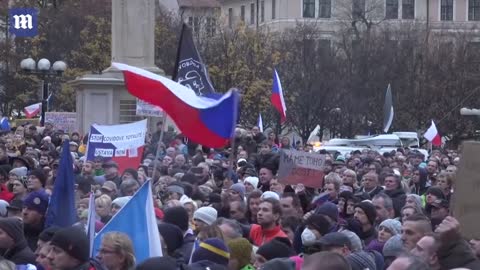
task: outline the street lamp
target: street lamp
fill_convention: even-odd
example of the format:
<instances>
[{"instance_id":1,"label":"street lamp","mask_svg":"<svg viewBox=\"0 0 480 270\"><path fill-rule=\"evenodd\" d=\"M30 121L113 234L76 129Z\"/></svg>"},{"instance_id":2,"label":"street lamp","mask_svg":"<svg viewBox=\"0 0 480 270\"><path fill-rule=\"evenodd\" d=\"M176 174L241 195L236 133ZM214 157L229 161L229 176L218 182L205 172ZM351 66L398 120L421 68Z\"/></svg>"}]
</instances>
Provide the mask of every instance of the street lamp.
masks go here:
<instances>
[{"instance_id":1,"label":"street lamp","mask_svg":"<svg viewBox=\"0 0 480 270\"><path fill-rule=\"evenodd\" d=\"M45 58L40 59L37 64L33 58L28 58L21 61L20 66L24 73L30 75L35 75L43 80L42 106L41 115L41 126L44 126L45 118L45 113L47 110L48 88L48 78L60 77L66 69L67 67L66 63L62 61L55 61L52 67L49 60Z\"/></svg>"}]
</instances>

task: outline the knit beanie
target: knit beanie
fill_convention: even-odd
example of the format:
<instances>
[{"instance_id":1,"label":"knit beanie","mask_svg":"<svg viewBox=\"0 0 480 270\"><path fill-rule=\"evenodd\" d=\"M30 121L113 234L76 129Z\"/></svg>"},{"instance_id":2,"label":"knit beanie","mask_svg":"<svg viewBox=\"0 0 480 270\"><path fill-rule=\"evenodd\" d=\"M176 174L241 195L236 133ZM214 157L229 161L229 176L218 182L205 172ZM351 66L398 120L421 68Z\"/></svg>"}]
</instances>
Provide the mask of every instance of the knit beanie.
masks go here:
<instances>
[{"instance_id":1,"label":"knit beanie","mask_svg":"<svg viewBox=\"0 0 480 270\"><path fill-rule=\"evenodd\" d=\"M401 233L401 224L398 220L392 219L387 219L380 223L379 229L382 226L388 229L392 234L392 235L396 235Z\"/></svg>"},{"instance_id":2,"label":"knit beanie","mask_svg":"<svg viewBox=\"0 0 480 270\"><path fill-rule=\"evenodd\" d=\"M295 270L295 262L292 260L288 258L276 258L272 260L270 260L267 262L262 266L262 270Z\"/></svg>"},{"instance_id":3,"label":"knit beanie","mask_svg":"<svg viewBox=\"0 0 480 270\"><path fill-rule=\"evenodd\" d=\"M39 240L41 240L45 242L49 242L52 239L56 232L58 232L61 228L56 226L52 226L42 231L39 236ZM84 210L87 211L88 213L88 210Z\"/></svg>"},{"instance_id":4,"label":"knit beanie","mask_svg":"<svg viewBox=\"0 0 480 270\"><path fill-rule=\"evenodd\" d=\"M425 195L431 194L435 196L439 199L446 199L446 198L441 188L440 188L436 186L431 186L433 187L428 188L427 193L426 191Z\"/></svg>"},{"instance_id":5,"label":"knit beanie","mask_svg":"<svg viewBox=\"0 0 480 270\"><path fill-rule=\"evenodd\" d=\"M24 238L23 225L20 219L12 217L7 217L9 218L0 218L0 228L14 240L14 242L18 242L20 239Z\"/></svg>"},{"instance_id":6,"label":"knit beanie","mask_svg":"<svg viewBox=\"0 0 480 270\"><path fill-rule=\"evenodd\" d=\"M278 201L280 200L280 198L278 194L272 191L268 191L264 192L261 196L261 200L264 200L270 198L274 199Z\"/></svg>"},{"instance_id":7,"label":"knit beanie","mask_svg":"<svg viewBox=\"0 0 480 270\"><path fill-rule=\"evenodd\" d=\"M339 212L338 211L338 207L334 204L330 202L325 202L315 210L315 214L319 214L324 215L329 217L334 221L336 222L338 219Z\"/></svg>"},{"instance_id":8,"label":"knit beanie","mask_svg":"<svg viewBox=\"0 0 480 270\"><path fill-rule=\"evenodd\" d=\"M30 171L29 175L36 176L34 177L38 178L42 185L42 187L44 187L46 182L47 177L46 176L43 170L44 169L35 169L31 171Z\"/></svg>"},{"instance_id":9,"label":"knit beanie","mask_svg":"<svg viewBox=\"0 0 480 270\"><path fill-rule=\"evenodd\" d=\"M254 188L255 189L257 189L258 188L259 178L254 176L250 176L245 178L244 182L247 182L251 184Z\"/></svg>"},{"instance_id":10,"label":"knit beanie","mask_svg":"<svg viewBox=\"0 0 480 270\"><path fill-rule=\"evenodd\" d=\"M202 207L195 211L193 215L193 219L197 219L207 224L207 225L211 225L217 218L217 211L215 208L208 206L204 207Z\"/></svg>"},{"instance_id":11,"label":"knit beanie","mask_svg":"<svg viewBox=\"0 0 480 270\"><path fill-rule=\"evenodd\" d=\"M164 213L164 217L163 222L168 223L178 226L182 231L187 231L189 227L189 218L188 213L185 208L181 206L179 206L175 207L167 208Z\"/></svg>"},{"instance_id":12,"label":"knit beanie","mask_svg":"<svg viewBox=\"0 0 480 270\"><path fill-rule=\"evenodd\" d=\"M131 196L122 196L124 197L119 197L112 201L112 205L115 205L121 208L133 197Z\"/></svg>"},{"instance_id":13,"label":"knit beanie","mask_svg":"<svg viewBox=\"0 0 480 270\"><path fill-rule=\"evenodd\" d=\"M247 239L243 238L238 238L228 241L227 244L228 246L230 251L230 255L231 259L236 259L238 262L240 268L242 268L247 265L250 264L252 253L252 249L253 249L252 245Z\"/></svg>"},{"instance_id":14,"label":"knit beanie","mask_svg":"<svg viewBox=\"0 0 480 270\"><path fill-rule=\"evenodd\" d=\"M162 223L158 225L158 229L160 234L164 240L167 247L168 253L172 253L183 245L183 234L179 227L175 225L167 223Z\"/></svg>"},{"instance_id":15,"label":"knit beanie","mask_svg":"<svg viewBox=\"0 0 480 270\"><path fill-rule=\"evenodd\" d=\"M22 167L18 167L11 170L10 170L9 174L13 174L17 176L18 177L23 177L27 176L27 168L23 166Z\"/></svg>"},{"instance_id":16,"label":"knit beanie","mask_svg":"<svg viewBox=\"0 0 480 270\"><path fill-rule=\"evenodd\" d=\"M295 253L293 249L288 245L286 241L290 241L286 238L277 237L272 240L271 241L266 243L259 247L256 253L260 255L266 259L267 260L271 260L275 258L287 258L291 256L295 255Z\"/></svg>"},{"instance_id":17,"label":"knit beanie","mask_svg":"<svg viewBox=\"0 0 480 270\"><path fill-rule=\"evenodd\" d=\"M37 211L40 215L45 215L48 205L49 201L49 197L47 193L44 191L35 191L27 195L23 202L23 206L29 209Z\"/></svg>"},{"instance_id":18,"label":"knit beanie","mask_svg":"<svg viewBox=\"0 0 480 270\"><path fill-rule=\"evenodd\" d=\"M306 225L307 225L318 231L322 236L328 234L331 226L330 223L325 216L319 214L315 214L311 216L306 220Z\"/></svg>"},{"instance_id":19,"label":"knit beanie","mask_svg":"<svg viewBox=\"0 0 480 270\"><path fill-rule=\"evenodd\" d=\"M361 208L365 213L366 214L369 221L371 225L375 224L376 216L376 211L375 207L371 202L367 201L363 201L355 205L355 208Z\"/></svg>"},{"instance_id":20,"label":"knit beanie","mask_svg":"<svg viewBox=\"0 0 480 270\"><path fill-rule=\"evenodd\" d=\"M391 237L385 244L383 248L383 255L385 258L390 257L397 257L405 251L403 247L403 243L401 239L401 235L394 235L396 236Z\"/></svg>"},{"instance_id":21,"label":"knit beanie","mask_svg":"<svg viewBox=\"0 0 480 270\"><path fill-rule=\"evenodd\" d=\"M138 180L138 174L137 170L136 170L132 168L128 168L126 169L125 169L122 175L122 176L126 173L130 173L133 177L133 179Z\"/></svg>"},{"instance_id":22,"label":"knit beanie","mask_svg":"<svg viewBox=\"0 0 480 270\"><path fill-rule=\"evenodd\" d=\"M191 262L194 263L203 260L207 260L218 264L227 266L229 261L230 255L229 250L227 246L224 241L218 238L209 238L204 241L200 243L198 248L196 248L192 255Z\"/></svg>"},{"instance_id":23,"label":"knit beanie","mask_svg":"<svg viewBox=\"0 0 480 270\"><path fill-rule=\"evenodd\" d=\"M245 197L245 190L246 192L244 184L240 183L235 183L237 184L233 184L230 188L230 189L235 191L235 192L239 193L240 197L243 198Z\"/></svg>"},{"instance_id":24,"label":"knit beanie","mask_svg":"<svg viewBox=\"0 0 480 270\"><path fill-rule=\"evenodd\" d=\"M346 258L352 268L352 270L362 270L367 269L372 270L376 270L376 266L375 261L373 255L367 252L363 251L358 251L360 252L355 252L348 255Z\"/></svg>"},{"instance_id":25,"label":"knit beanie","mask_svg":"<svg viewBox=\"0 0 480 270\"><path fill-rule=\"evenodd\" d=\"M55 233L51 241L51 245L56 246L64 250L67 254L83 263L87 262L89 259L89 250L90 246L88 237L82 229L75 227L68 227L61 229Z\"/></svg>"}]
</instances>

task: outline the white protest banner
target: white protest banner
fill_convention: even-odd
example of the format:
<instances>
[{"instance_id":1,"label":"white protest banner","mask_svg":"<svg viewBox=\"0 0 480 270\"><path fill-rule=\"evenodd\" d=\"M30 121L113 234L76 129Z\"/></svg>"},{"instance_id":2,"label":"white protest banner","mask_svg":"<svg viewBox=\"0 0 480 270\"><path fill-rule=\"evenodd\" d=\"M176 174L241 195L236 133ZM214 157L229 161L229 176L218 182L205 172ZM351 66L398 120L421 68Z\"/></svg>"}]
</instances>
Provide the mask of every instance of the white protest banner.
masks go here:
<instances>
[{"instance_id":1,"label":"white protest banner","mask_svg":"<svg viewBox=\"0 0 480 270\"><path fill-rule=\"evenodd\" d=\"M324 175L323 168L325 161L325 157L324 155L302 152L298 151L282 150L280 157L280 163L278 173L278 178L280 182L287 184L297 184L301 183L308 187L319 188L323 186L323 177Z\"/></svg>"},{"instance_id":2,"label":"white protest banner","mask_svg":"<svg viewBox=\"0 0 480 270\"><path fill-rule=\"evenodd\" d=\"M160 107L156 106L137 98L136 107L136 115L141 116L163 117L163 111Z\"/></svg>"},{"instance_id":3,"label":"white protest banner","mask_svg":"<svg viewBox=\"0 0 480 270\"><path fill-rule=\"evenodd\" d=\"M65 132L70 133L74 131L76 131L77 125L77 114L74 112L46 112L45 115L45 122L52 122L57 130L62 130Z\"/></svg>"},{"instance_id":4,"label":"white protest banner","mask_svg":"<svg viewBox=\"0 0 480 270\"><path fill-rule=\"evenodd\" d=\"M478 195L480 191L480 142L468 141L463 143L463 149L458 170L455 177L453 198L450 207L453 211L453 215L459 222L462 235L468 239L480 239L480 231L478 230L477 223L480 219L480 197Z\"/></svg>"}]
</instances>

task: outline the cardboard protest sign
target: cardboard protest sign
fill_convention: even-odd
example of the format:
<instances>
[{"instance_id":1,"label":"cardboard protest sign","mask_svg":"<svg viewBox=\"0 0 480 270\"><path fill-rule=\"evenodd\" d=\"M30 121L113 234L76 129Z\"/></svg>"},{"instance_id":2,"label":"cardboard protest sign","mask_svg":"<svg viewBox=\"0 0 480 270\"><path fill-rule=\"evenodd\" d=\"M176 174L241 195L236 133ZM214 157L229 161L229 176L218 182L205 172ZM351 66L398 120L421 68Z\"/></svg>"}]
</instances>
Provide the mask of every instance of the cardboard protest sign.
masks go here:
<instances>
[{"instance_id":1,"label":"cardboard protest sign","mask_svg":"<svg viewBox=\"0 0 480 270\"><path fill-rule=\"evenodd\" d=\"M87 160L94 160L99 157L103 158L105 160L114 160L119 166L120 173L127 168L136 168L140 163L143 152L143 147L145 143L145 136L147 128L147 120L142 120L140 121L127 124L113 125L99 125L93 124L90 129L88 145L87 146Z\"/></svg>"},{"instance_id":2,"label":"cardboard protest sign","mask_svg":"<svg viewBox=\"0 0 480 270\"><path fill-rule=\"evenodd\" d=\"M136 115L139 116L143 116L162 117L163 115L163 111L160 107L156 106L137 98L136 109Z\"/></svg>"},{"instance_id":3,"label":"cardboard protest sign","mask_svg":"<svg viewBox=\"0 0 480 270\"><path fill-rule=\"evenodd\" d=\"M480 231L477 224L480 219L480 196L477 195L480 193L480 142L467 141L463 143L462 157L460 161L459 168L456 174L456 179L454 183L454 189L453 198L451 204L451 210L453 210L453 215L460 223L461 235L469 239L480 239Z\"/></svg>"},{"instance_id":4,"label":"cardboard protest sign","mask_svg":"<svg viewBox=\"0 0 480 270\"><path fill-rule=\"evenodd\" d=\"M280 163L278 173L278 178L280 182L287 184L297 184L301 183L308 187L317 188L321 188L323 185L323 179L324 175L323 168L325 161L325 156L323 155L309 153L297 151L283 150L282 149L280 157Z\"/></svg>"},{"instance_id":5,"label":"cardboard protest sign","mask_svg":"<svg viewBox=\"0 0 480 270\"><path fill-rule=\"evenodd\" d=\"M77 125L77 114L74 112L46 112L45 115L45 122L52 122L57 130L62 130L67 133L70 133L76 131Z\"/></svg>"}]
</instances>

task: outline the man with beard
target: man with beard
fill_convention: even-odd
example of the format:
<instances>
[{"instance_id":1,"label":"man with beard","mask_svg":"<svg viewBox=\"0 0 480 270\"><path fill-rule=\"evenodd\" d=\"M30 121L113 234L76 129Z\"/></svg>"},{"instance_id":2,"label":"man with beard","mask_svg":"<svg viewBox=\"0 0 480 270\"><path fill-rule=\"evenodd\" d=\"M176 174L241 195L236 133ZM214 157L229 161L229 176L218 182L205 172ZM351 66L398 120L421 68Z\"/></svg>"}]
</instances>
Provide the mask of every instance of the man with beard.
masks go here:
<instances>
[{"instance_id":1,"label":"man with beard","mask_svg":"<svg viewBox=\"0 0 480 270\"><path fill-rule=\"evenodd\" d=\"M277 200L270 198L264 200L259 206L259 210L257 216L257 224L253 224L250 230L249 237L252 242L257 246L261 246L266 243L270 241L276 237L280 237L289 238L281 229L279 223L281 216L281 208L280 204Z\"/></svg>"},{"instance_id":2,"label":"man with beard","mask_svg":"<svg viewBox=\"0 0 480 270\"><path fill-rule=\"evenodd\" d=\"M120 176L119 175L118 170L119 168L117 163L113 161L109 161L105 163L104 163L102 167L104 170L104 176L106 181L110 181L114 182L117 186L117 189L121 188L120 187L121 181L122 181Z\"/></svg>"},{"instance_id":3,"label":"man with beard","mask_svg":"<svg viewBox=\"0 0 480 270\"><path fill-rule=\"evenodd\" d=\"M260 169L259 174L260 185L259 189L263 191L263 192L271 190L270 189L270 181L274 178L274 174L273 171L265 166L264 166Z\"/></svg>"},{"instance_id":4,"label":"man with beard","mask_svg":"<svg viewBox=\"0 0 480 270\"><path fill-rule=\"evenodd\" d=\"M24 201L23 206L23 212L24 234L27 241L28 245L32 250L36 250L39 234L43 231L44 227L45 216L47 209L49 200L49 196L43 191L36 191L29 194Z\"/></svg>"}]
</instances>

